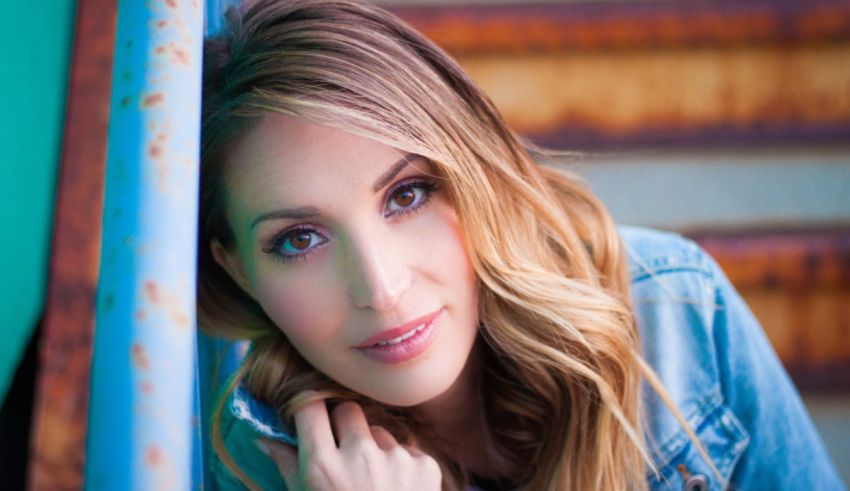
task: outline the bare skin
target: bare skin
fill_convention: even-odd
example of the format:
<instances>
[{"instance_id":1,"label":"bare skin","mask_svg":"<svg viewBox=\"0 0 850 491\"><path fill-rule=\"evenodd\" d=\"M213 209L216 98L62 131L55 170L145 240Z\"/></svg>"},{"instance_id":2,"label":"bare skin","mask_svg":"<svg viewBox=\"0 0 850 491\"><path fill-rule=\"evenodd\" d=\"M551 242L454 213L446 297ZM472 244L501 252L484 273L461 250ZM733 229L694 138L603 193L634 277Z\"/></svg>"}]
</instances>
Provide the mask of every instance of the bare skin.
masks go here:
<instances>
[{"instance_id":1,"label":"bare skin","mask_svg":"<svg viewBox=\"0 0 850 491\"><path fill-rule=\"evenodd\" d=\"M481 420L474 371L478 364L474 348L478 335L478 284L463 242L459 218L426 158L339 130L281 114L269 114L237 142L228 154L228 168L236 169L226 177L228 220L236 238L235 248L226 248L215 239L210 245L214 258L260 306L302 356L316 368L348 388L387 405L414 408L430 423L440 441L434 443L439 450L477 475L490 476L494 469L486 459L487 431ZM360 406L342 403L330 416L323 404L309 404L295 416L300 443L298 450L270 442L265 445L290 489L360 489L427 490L440 488L440 472L435 460L414 448L401 446L385 429L370 427ZM424 332L433 337L425 350L405 358L389 359L370 355L371 340L376 334L418 324L422 318L430 318ZM341 436L337 446L332 435Z\"/></svg>"},{"instance_id":2,"label":"bare skin","mask_svg":"<svg viewBox=\"0 0 850 491\"><path fill-rule=\"evenodd\" d=\"M368 489L377 491L408 490L439 490L441 486L441 474L439 466L435 460L414 447L399 444L385 428L369 425L362 410L357 404L350 402L343 403L334 408L331 418L340 444L335 443L327 410L323 402L315 402L306 406L295 415L295 421L300 440L298 450L283 444L267 441L259 445L275 462L289 490L339 491Z\"/></svg>"}]
</instances>

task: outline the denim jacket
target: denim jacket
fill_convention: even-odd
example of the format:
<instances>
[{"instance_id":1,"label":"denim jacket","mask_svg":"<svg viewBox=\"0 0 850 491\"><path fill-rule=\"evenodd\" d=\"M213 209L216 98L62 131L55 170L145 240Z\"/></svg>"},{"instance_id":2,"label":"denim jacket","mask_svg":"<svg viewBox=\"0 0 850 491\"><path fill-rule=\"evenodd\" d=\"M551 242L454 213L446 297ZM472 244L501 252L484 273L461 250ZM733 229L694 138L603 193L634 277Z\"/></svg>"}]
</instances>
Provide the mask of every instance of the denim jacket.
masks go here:
<instances>
[{"instance_id":1,"label":"denim jacket","mask_svg":"<svg viewBox=\"0 0 850 491\"><path fill-rule=\"evenodd\" d=\"M677 235L626 226L619 230L626 246L634 311L641 334L643 353L721 474L717 477L666 405L650 387L644 387L647 444L657 471L648 470L647 481L651 490L845 490L797 393L753 315L712 258L693 243ZM245 390L237 390L229 399L222 426L222 436L239 466L264 489L284 490L284 485L275 466L252 443L260 436L288 440L273 410L253 399ZM212 461L213 489L244 489L216 458Z\"/></svg>"}]
</instances>

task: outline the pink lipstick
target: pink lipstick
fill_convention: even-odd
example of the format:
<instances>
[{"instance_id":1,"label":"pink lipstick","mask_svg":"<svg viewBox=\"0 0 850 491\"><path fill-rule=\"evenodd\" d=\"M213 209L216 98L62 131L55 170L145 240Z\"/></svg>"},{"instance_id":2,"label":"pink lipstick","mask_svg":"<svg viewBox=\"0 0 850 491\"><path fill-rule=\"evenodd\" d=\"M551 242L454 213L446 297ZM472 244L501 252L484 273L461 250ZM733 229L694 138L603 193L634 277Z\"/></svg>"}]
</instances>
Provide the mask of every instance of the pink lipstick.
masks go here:
<instances>
[{"instance_id":1,"label":"pink lipstick","mask_svg":"<svg viewBox=\"0 0 850 491\"><path fill-rule=\"evenodd\" d=\"M416 357L427 349L435 337L438 317L443 312L442 308L436 311L408 322L402 325L385 330L353 347L368 357L378 362L390 364L400 363Z\"/></svg>"}]
</instances>

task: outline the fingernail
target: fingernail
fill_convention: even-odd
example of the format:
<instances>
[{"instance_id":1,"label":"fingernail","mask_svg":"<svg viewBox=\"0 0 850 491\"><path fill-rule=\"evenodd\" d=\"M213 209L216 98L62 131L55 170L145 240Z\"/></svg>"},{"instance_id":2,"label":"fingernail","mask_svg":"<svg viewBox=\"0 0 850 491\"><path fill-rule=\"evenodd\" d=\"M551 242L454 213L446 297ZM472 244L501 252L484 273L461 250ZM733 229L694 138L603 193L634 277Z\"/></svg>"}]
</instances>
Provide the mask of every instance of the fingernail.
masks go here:
<instances>
[{"instance_id":1,"label":"fingernail","mask_svg":"<svg viewBox=\"0 0 850 491\"><path fill-rule=\"evenodd\" d=\"M264 453L265 455L270 456L270 450L267 444L261 440L257 438L254 442L254 443L260 451Z\"/></svg>"}]
</instances>

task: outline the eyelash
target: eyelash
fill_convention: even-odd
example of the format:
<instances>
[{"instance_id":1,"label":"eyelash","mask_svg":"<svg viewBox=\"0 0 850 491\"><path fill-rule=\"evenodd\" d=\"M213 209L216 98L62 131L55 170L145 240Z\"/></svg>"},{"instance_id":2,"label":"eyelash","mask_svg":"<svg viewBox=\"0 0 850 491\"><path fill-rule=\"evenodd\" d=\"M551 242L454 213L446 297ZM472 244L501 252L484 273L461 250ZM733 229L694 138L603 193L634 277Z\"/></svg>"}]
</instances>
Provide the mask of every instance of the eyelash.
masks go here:
<instances>
[{"instance_id":1,"label":"eyelash","mask_svg":"<svg viewBox=\"0 0 850 491\"><path fill-rule=\"evenodd\" d=\"M398 182L387 192L383 207L386 209L398 192L406 189L419 190L424 193L419 202L407 207L388 214L384 211L384 218L395 218L412 215L425 207L430 201L433 193L440 189L439 184L435 181L420 177L413 177ZM280 249L292 238L304 233L321 235L318 229L312 226L304 225L298 225L293 228L287 229L274 237L268 247L262 250L277 260L287 263L302 260L306 260L308 256L318 251L328 240L327 238L315 245L296 254L283 254Z\"/></svg>"}]
</instances>

